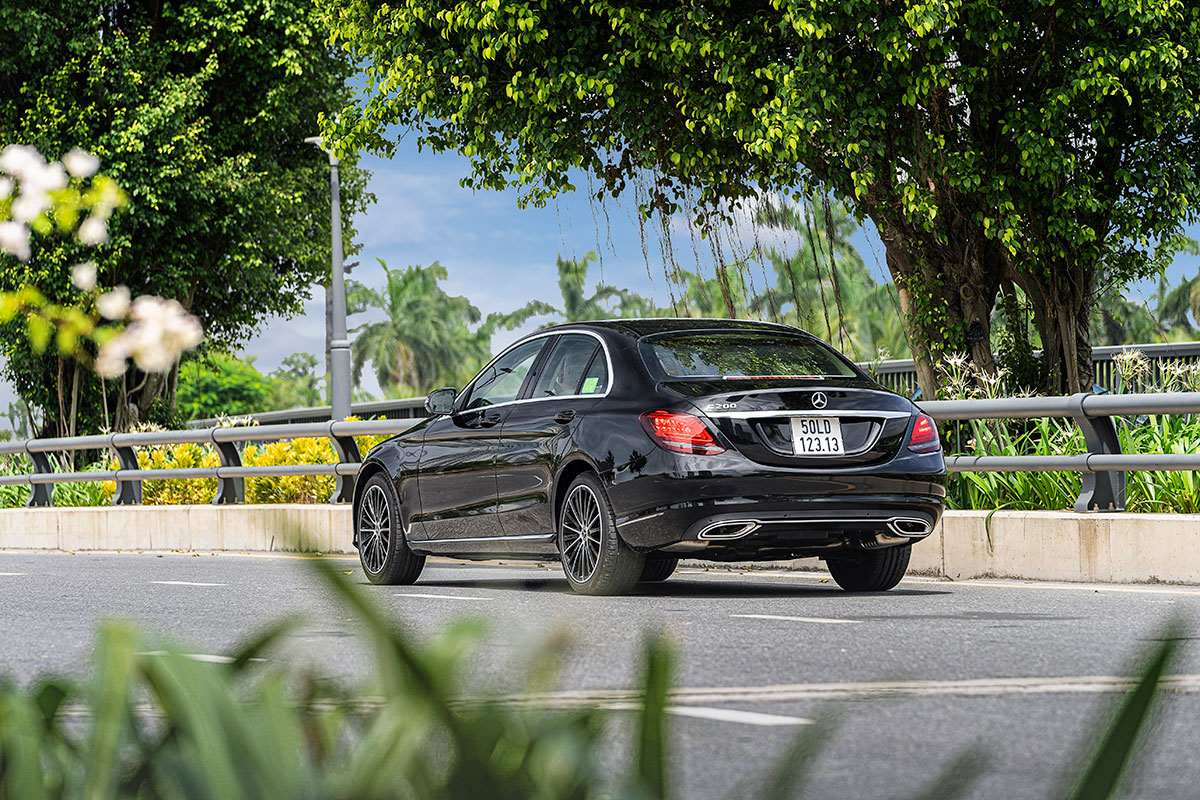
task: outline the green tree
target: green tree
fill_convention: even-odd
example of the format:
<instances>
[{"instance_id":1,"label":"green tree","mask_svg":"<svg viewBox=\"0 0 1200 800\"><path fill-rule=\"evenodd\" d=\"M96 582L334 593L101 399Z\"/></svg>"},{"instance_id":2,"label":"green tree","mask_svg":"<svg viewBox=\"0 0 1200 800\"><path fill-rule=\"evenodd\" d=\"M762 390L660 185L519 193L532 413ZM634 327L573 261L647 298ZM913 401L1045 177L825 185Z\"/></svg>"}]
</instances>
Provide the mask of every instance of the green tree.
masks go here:
<instances>
[{"instance_id":1,"label":"green tree","mask_svg":"<svg viewBox=\"0 0 1200 800\"><path fill-rule=\"evenodd\" d=\"M254 357L240 358L218 351L211 351L202 356L184 360L179 369L176 408L185 419L204 419L222 416L240 416L274 409L281 387L275 378L263 375L254 365Z\"/></svg>"},{"instance_id":2,"label":"green tree","mask_svg":"<svg viewBox=\"0 0 1200 800\"><path fill-rule=\"evenodd\" d=\"M353 330L352 357L355 383L359 384L365 364L370 361L380 386L386 391L421 395L440 385L463 385L490 356L493 325L481 322L481 312L464 296L448 296L439 283L447 278L447 270L438 261L426 267L412 266L402 270L390 270L384 261L378 260L387 279L381 292L352 283L348 301L352 315L374 309L383 311L383 321L364 323Z\"/></svg>"},{"instance_id":3,"label":"green tree","mask_svg":"<svg viewBox=\"0 0 1200 800\"><path fill-rule=\"evenodd\" d=\"M557 317L552 324L598 320L631 316L650 316L656 313L653 303L639 294L599 282L590 296L586 292L587 276L591 263L597 260L597 253L589 252L576 261L557 256L556 265L562 307L556 307L546 302L535 300L511 313L490 315L488 325L515 329L532 317L551 316Z\"/></svg>"},{"instance_id":4,"label":"green tree","mask_svg":"<svg viewBox=\"0 0 1200 800\"><path fill-rule=\"evenodd\" d=\"M310 353L294 353L284 358L279 367L269 373L269 377L279 384L281 392L275 401L276 408L309 407L321 405L324 399L323 383L322 376L319 371L320 361L316 356Z\"/></svg>"},{"instance_id":5,"label":"green tree","mask_svg":"<svg viewBox=\"0 0 1200 800\"><path fill-rule=\"evenodd\" d=\"M978 367L993 368L989 318L1001 283L1013 281L1029 296L1043 347L1043 387L1071 393L1090 383L1089 321L1098 268L1120 281L1158 271L1177 245L1182 223L1194 218L1200 197L1194 165L1200 161L1200 6L1190 0L963 0L959 2L716 0L708 3L546 2L386 4L324 0L339 43L367 67L363 96L324 128L341 149L389 152L396 136L411 129L433 151L457 150L472 160L467 187L518 187L523 202L539 203L573 187L580 170L614 197L632 185L644 214L668 215L686 207L700 217L762 191L797 191L823 185L879 227L927 397L937 388L932 361L951 351L968 351Z\"/></svg>"},{"instance_id":6,"label":"green tree","mask_svg":"<svg viewBox=\"0 0 1200 800\"><path fill-rule=\"evenodd\" d=\"M90 258L99 264L99 284L170 297L198 316L210 341L223 348L238 347L271 315L298 313L312 286L328 275L329 212L328 167L325 156L302 140L316 132L318 114L346 103L350 59L323 44L327 34L313 5L299 0L251 0L96 4L82 0L33 0L0 8L5 47L0 50L0 142L24 141L53 156L80 146L100 156L103 168L128 194L128 210L111 220L108 245L91 254L65 238L42 237L27 264L0 254L0 290L31 284L59 303L70 297L69 266ZM50 361L32 351L19 324L0 328L6 376L54 430L66 430L72 396L79 399L80 430L101 426L105 401L118 429L146 418L153 405L173 402L178 370L159 375L134 370L102 387L92 372L71 360ZM342 162L342 199L350 220L366 201L365 177L350 158ZM347 226L347 251L354 252L352 227Z\"/></svg>"}]
</instances>

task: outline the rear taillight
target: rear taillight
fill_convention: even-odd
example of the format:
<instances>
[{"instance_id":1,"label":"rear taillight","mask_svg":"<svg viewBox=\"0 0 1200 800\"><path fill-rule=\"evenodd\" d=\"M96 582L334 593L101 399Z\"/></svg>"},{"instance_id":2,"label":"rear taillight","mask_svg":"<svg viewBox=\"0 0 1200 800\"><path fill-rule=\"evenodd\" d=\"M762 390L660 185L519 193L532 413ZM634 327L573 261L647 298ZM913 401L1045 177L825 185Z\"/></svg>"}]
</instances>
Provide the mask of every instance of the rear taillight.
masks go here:
<instances>
[{"instance_id":1,"label":"rear taillight","mask_svg":"<svg viewBox=\"0 0 1200 800\"><path fill-rule=\"evenodd\" d=\"M701 419L691 414L658 410L641 415L640 419L644 428L659 445L669 450L690 454L718 454L724 452L724 448L717 443L711 432Z\"/></svg>"},{"instance_id":2,"label":"rear taillight","mask_svg":"<svg viewBox=\"0 0 1200 800\"><path fill-rule=\"evenodd\" d=\"M918 414L910 436L909 447L911 451L920 453L933 452L940 449L940 443L935 422L931 417L925 414Z\"/></svg>"}]
</instances>

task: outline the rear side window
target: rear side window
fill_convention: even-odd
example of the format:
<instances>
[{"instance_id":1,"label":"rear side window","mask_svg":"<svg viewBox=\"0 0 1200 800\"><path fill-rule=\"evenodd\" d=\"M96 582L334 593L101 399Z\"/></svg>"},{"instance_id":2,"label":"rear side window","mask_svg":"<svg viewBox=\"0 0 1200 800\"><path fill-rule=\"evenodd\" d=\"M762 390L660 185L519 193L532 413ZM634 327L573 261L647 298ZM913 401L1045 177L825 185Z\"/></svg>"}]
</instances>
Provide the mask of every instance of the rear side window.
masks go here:
<instances>
[{"instance_id":1,"label":"rear side window","mask_svg":"<svg viewBox=\"0 0 1200 800\"><path fill-rule=\"evenodd\" d=\"M579 393L584 395L595 394L602 394L608 390L609 379L606 356L603 350L598 349L593 356L592 360L584 374Z\"/></svg>"},{"instance_id":2,"label":"rear side window","mask_svg":"<svg viewBox=\"0 0 1200 800\"><path fill-rule=\"evenodd\" d=\"M539 398L575 395L581 393L579 389L584 379L584 373L599 347L597 341L589 336L567 334L559 338L541 370L533 391L531 398Z\"/></svg>"},{"instance_id":3,"label":"rear side window","mask_svg":"<svg viewBox=\"0 0 1200 800\"><path fill-rule=\"evenodd\" d=\"M724 330L670 333L645 337L638 343L639 351L647 369L654 378L659 381L721 379L852 377L858 374L830 348L816 341L782 331L760 330Z\"/></svg>"}]
</instances>

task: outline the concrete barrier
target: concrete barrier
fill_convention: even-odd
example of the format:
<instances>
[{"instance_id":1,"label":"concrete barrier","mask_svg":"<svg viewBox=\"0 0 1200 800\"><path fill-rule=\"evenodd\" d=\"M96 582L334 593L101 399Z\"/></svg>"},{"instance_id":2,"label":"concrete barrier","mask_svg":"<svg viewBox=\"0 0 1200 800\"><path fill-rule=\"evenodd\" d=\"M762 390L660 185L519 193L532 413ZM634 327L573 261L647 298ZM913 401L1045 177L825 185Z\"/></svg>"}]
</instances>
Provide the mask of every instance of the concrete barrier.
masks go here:
<instances>
[{"instance_id":1,"label":"concrete barrier","mask_svg":"<svg viewBox=\"0 0 1200 800\"><path fill-rule=\"evenodd\" d=\"M0 509L0 547L8 549L44 549L69 551L102 550L250 551L314 551L329 553L352 552L350 506L342 505L291 504L287 505L222 505L71 507Z\"/></svg>"},{"instance_id":2,"label":"concrete barrier","mask_svg":"<svg viewBox=\"0 0 1200 800\"><path fill-rule=\"evenodd\" d=\"M988 577L1062 581L1200 583L1200 515L1000 511L948 511L934 533L914 546L910 573L961 579ZM326 553L351 553L350 508L344 505L197 505L14 509L0 509L0 548L40 550L315 551ZM820 566L808 559L785 564L798 569Z\"/></svg>"}]
</instances>

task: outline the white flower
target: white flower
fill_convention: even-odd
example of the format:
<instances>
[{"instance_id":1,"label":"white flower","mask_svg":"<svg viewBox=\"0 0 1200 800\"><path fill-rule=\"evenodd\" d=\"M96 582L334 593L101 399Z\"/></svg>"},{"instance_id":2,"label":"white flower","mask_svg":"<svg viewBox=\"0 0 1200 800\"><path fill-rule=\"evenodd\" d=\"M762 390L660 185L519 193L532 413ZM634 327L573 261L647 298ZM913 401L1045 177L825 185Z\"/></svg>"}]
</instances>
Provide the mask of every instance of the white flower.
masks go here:
<instances>
[{"instance_id":1,"label":"white flower","mask_svg":"<svg viewBox=\"0 0 1200 800\"><path fill-rule=\"evenodd\" d=\"M96 287L97 273L97 265L93 262L86 262L75 265L72 269L72 275L71 279L74 286L81 291L86 292L90 292Z\"/></svg>"},{"instance_id":2,"label":"white flower","mask_svg":"<svg viewBox=\"0 0 1200 800\"><path fill-rule=\"evenodd\" d=\"M24 145L10 144L0 151L0 170L23 178L45 168L45 162L35 147Z\"/></svg>"},{"instance_id":3,"label":"white flower","mask_svg":"<svg viewBox=\"0 0 1200 800\"><path fill-rule=\"evenodd\" d=\"M130 314L131 322L123 331L103 345L96 361L96 371L109 378L125 372L127 359L132 357L139 368L146 372L168 372L184 352L199 344L203 337L200 322L176 301L153 296L140 296L134 301ZM99 308L108 296L122 290L127 304L128 290L121 287L96 300Z\"/></svg>"},{"instance_id":4,"label":"white flower","mask_svg":"<svg viewBox=\"0 0 1200 800\"><path fill-rule=\"evenodd\" d=\"M108 235L105 218L91 215L78 227L77 238L83 244L93 246L99 245L108 241Z\"/></svg>"},{"instance_id":5,"label":"white flower","mask_svg":"<svg viewBox=\"0 0 1200 800\"><path fill-rule=\"evenodd\" d=\"M51 201L47 193L31 193L25 190L24 185L21 192L13 201L10 208L10 212L13 219L22 223L30 223L51 206Z\"/></svg>"},{"instance_id":6,"label":"white flower","mask_svg":"<svg viewBox=\"0 0 1200 800\"><path fill-rule=\"evenodd\" d=\"M9 178L0 178L0 200L5 199L11 195L15 187L15 183L13 179Z\"/></svg>"},{"instance_id":7,"label":"white flower","mask_svg":"<svg viewBox=\"0 0 1200 800\"><path fill-rule=\"evenodd\" d=\"M13 201L10 211L12 218L19 222L31 222L52 206L52 201L49 192L66 187L68 177L61 164L55 163L47 164L35 148L21 145L9 145L0 152L0 170L14 176L15 181L7 181L7 192L4 196L10 195L16 183L20 185L20 193Z\"/></svg>"},{"instance_id":8,"label":"white flower","mask_svg":"<svg viewBox=\"0 0 1200 800\"><path fill-rule=\"evenodd\" d=\"M75 148L62 157L62 163L70 175L76 178L86 178L91 176L99 169L100 161L98 157L79 148Z\"/></svg>"},{"instance_id":9,"label":"white flower","mask_svg":"<svg viewBox=\"0 0 1200 800\"><path fill-rule=\"evenodd\" d=\"M100 314L107 319L114 320L124 318L129 311L131 304L131 295L129 289L123 285L117 287L111 291L103 294L96 298L96 307Z\"/></svg>"},{"instance_id":10,"label":"white flower","mask_svg":"<svg viewBox=\"0 0 1200 800\"><path fill-rule=\"evenodd\" d=\"M0 250L15 256L22 261L27 261L30 257L30 232L29 228L18 222L10 220L8 221L0 222Z\"/></svg>"},{"instance_id":11,"label":"white flower","mask_svg":"<svg viewBox=\"0 0 1200 800\"><path fill-rule=\"evenodd\" d=\"M128 355L125 342L122 334L111 339L101 347L94 365L97 373L103 377L110 378L119 376L125 372L127 364Z\"/></svg>"}]
</instances>

